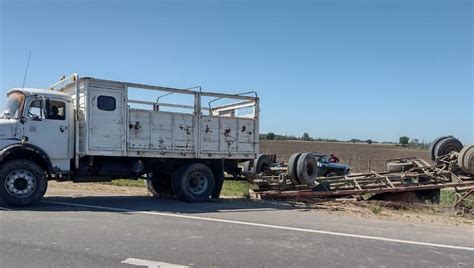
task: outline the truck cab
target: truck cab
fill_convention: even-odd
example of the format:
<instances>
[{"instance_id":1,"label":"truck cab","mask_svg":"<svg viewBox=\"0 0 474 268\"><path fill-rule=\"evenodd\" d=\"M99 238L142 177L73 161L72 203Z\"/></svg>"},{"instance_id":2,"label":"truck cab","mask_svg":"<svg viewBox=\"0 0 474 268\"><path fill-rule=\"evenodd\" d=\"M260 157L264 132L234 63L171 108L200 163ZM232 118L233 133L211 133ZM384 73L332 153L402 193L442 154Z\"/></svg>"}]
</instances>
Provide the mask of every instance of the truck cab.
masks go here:
<instances>
[{"instance_id":1,"label":"truck cab","mask_svg":"<svg viewBox=\"0 0 474 268\"><path fill-rule=\"evenodd\" d=\"M0 146L2 150L10 146L18 146L25 147L26 144L35 150L41 151L48 156L48 164L57 173L67 173L70 169L70 163L73 156L73 147L74 111L71 96L61 92L50 91L38 89L11 89L7 94L6 109L2 112L0 122Z\"/></svg>"}]
</instances>

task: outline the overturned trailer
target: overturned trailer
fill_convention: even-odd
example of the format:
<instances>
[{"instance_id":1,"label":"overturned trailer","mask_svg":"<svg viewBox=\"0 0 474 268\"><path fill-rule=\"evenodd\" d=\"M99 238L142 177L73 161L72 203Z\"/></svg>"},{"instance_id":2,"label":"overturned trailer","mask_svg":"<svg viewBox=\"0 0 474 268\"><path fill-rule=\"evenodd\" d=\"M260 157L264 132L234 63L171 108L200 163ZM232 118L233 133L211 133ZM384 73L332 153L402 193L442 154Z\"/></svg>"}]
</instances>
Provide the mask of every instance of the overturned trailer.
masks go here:
<instances>
[{"instance_id":1,"label":"overturned trailer","mask_svg":"<svg viewBox=\"0 0 474 268\"><path fill-rule=\"evenodd\" d=\"M412 158L386 160L386 171L380 172L372 171L365 173L327 177L317 177L318 161L311 153L295 154L290 157L287 165L282 167L275 167L259 174L253 173L245 173L248 180L257 185L256 195L262 198L297 198L301 199L316 198L330 198L354 196L359 198L363 197L377 199L396 199L400 193L414 192L420 199L428 199L433 202L439 202L439 189L446 188L452 188L465 193L460 196L464 198L473 193L474 185L474 145L464 146L456 139L450 136L435 140L435 145L431 146L430 153L435 162L430 163L422 159Z\"/></svg>"}]
</instances>

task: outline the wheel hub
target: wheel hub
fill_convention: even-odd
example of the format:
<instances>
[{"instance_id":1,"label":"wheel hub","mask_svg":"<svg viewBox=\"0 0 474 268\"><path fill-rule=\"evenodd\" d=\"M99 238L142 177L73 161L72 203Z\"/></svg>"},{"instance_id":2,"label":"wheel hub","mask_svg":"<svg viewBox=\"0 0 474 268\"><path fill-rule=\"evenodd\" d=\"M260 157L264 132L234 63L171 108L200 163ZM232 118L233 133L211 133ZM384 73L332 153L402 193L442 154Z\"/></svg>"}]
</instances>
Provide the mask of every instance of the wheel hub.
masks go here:
<instances>
[{"instance_id":1,"label":"wheel hub","mask_svg":"<svg viewBox=\"0 0 474 268\"><path fill-rule=\"evenodd\" d=\"M204 193L207 187L208 183L207 179L201 174L199 173L195 173L191 175L189 180L188 183L189 190L194 194L198 195Z\"/></svg>"},{"instance_id":2,"label":"wheel hub","mask_svg":"<svg viewBox=\"0 0 474 268\"><path fill-rule=\"evenodd\" d=\"M5 181L5 188L8 194L17 198L24 198L30 196L34 191L36 187L36 180L34 176L29 172L25 170L17 170L10 173L7 177Z\"/></svg>"}]
</instances>

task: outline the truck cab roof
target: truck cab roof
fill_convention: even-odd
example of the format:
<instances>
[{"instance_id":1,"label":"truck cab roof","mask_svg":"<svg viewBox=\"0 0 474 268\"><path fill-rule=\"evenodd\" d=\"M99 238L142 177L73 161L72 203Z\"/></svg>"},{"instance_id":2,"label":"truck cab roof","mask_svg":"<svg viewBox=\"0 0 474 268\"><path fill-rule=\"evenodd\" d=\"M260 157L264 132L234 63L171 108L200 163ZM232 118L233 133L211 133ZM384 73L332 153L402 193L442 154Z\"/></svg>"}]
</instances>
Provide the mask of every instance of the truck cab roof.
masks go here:
<instances>
[{"instance_id":1,"label":"truck cab roof","mask_svg":"<svg viewBox=\"0 0 474 268\"><path fill-rule=\"evenodd\" d=\"M49 90L34 88L12 88L14 89L10 89L7 93L7 96L13 93L14 92L21 92L25 94L26 95L40 95L49 98L55 98L62 99L67 101L71 101L71 96L63 92L57 91Z\"/></svg>"}]
</instances>

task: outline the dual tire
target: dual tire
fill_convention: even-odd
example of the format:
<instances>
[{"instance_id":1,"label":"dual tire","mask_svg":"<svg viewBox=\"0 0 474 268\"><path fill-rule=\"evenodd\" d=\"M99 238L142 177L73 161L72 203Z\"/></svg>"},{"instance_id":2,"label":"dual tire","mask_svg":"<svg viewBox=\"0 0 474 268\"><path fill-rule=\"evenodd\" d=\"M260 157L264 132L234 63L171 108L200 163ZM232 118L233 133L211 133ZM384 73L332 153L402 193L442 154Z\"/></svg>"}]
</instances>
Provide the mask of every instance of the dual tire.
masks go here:
<instances>
[{"instance_id":1,"label":"dual tire","mask_svg":"<svg viewBox=\"0 0 474 268\"><path fill-rule=\"evenodd\" d=\"M430 156L433 161L435 161L442 156L446 155L452 152L458 152L462 150L463 148L463 144L457 139L452 136L446 136L435 139L432 143L431 142L429 153L430 151Z\"/></svg>"},{"instance_id":2,"label":"dual tire","mask_svg":"<svg viewBox=\"0 0 474 268\"><path fill-rule=\"evenodd\" d=\"M318 159L311 153L298 153L291 155L288 161L288 175L290 179L293 183L297 185L301 184L305 184L309 186L313 186L318 173Z\"/></svg>"},{"instance_id":3,"label":"dual tire","mask_svg":"<svg viewBox=\"0 0 474 268\"><path fill-rule=\"evenodd\" d=\"M47 188L47 178L44 170L34 162L27 160L13 160L3 164L0 168L0 196L8 206L28 206L40 200L45 195Z\"/></svg>"},{"instance_id":4,"label":"dual tire","mask_svg":"<svg viewBox=\"0 0 474 268\"><path fill-rule=\"evenodd\" d=\"M209 166L201 163L190 163L176 169L169 180L171 188L171 192L179 198L188 202L203 202L209 200L210 196L212 195L216 185L216 179L213 172ZM160 185L159 181L146 181L146 186L149 192L152 196L162 196L162 190L160 190Z\"/></svg>"},{"instance_id":5,"label":"dual tire","mask_svg":"<svg viewBox=\"0 0 474 268\"><path fill-rule=\"evenodd\" d=\"M458 157L458 165L461 170L469 174L474 175L474 145L468 145L470 146L466 146L459 152Z\"/></svg>"}]
</instances>

